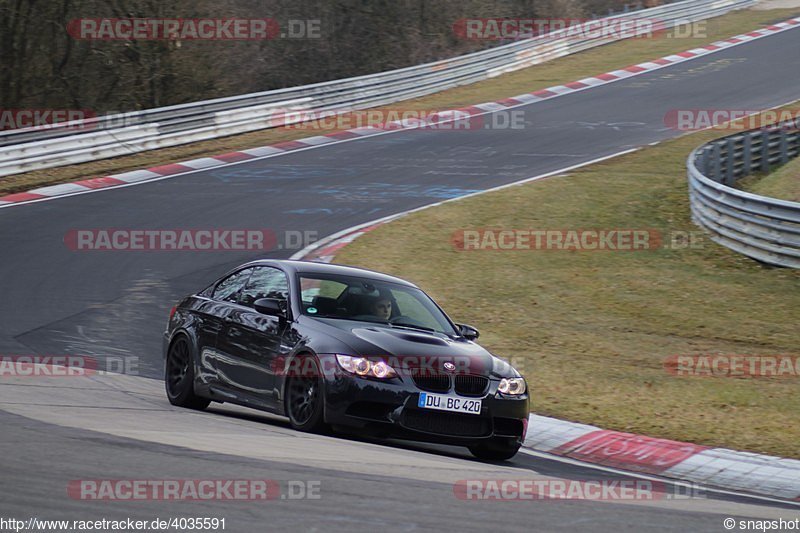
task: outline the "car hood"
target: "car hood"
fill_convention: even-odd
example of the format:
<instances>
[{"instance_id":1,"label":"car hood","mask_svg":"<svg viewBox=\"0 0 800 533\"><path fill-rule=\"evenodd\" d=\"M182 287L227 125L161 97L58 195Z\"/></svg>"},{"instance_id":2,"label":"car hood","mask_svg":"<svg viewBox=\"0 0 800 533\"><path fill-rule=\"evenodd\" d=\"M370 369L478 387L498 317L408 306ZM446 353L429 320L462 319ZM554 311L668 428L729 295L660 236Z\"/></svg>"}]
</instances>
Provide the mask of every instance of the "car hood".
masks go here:
<instances>
[{"instance_id":1,"label":"car hood","mask_svg":"<svg viewBox=\"0 0 800 533\"><path fill-rule=\"evenodd\" d=\"M334 337L351 349L349 355L383 357L391 364L405 367L428 366L439 368L445 362L453 362L459 370L467 373L503 377L518 375L511 367L476 343L462 339L451 339L445 336L406 328L394 328L387 326L347 320L313 318L314 328Z\"/></svg>"}]
</instances>

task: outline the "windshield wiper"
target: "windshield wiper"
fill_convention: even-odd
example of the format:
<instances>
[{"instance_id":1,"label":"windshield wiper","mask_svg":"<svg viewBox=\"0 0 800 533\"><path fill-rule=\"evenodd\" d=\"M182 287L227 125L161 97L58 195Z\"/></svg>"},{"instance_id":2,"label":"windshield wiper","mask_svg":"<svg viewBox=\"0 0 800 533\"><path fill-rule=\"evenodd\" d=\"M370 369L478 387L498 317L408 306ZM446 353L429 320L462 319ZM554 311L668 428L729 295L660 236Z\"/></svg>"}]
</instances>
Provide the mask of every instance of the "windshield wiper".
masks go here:
<instances>
[{"instance_id":1,"label":"windshield wiper","mask_svg":"<svg viewBox=\"0 0 800 533\"><path fill-rule=\"evenodd\" d=\"M434 333L437 331L434 329L429 327L399 322L387 322L390 326L395 327L401 327Z\"/></svg>"},{"instance_id":2,"label":"windshield wiper","mask_svg":"<svg viewBox=\"0 0 800 533\"><path fill-rule=\"evenodd\" d=\"M316 318L326 318L348 320L354 320L359 322L363 322L375 324L388 325L392 327L404 328L433 333L441 333L432 328L414 324L399 322L391 322L380 320L368 320L361 318L348 317L332 315L327 315L316 314L312 315L307 315Z\"/></svg>"}]
</instances>

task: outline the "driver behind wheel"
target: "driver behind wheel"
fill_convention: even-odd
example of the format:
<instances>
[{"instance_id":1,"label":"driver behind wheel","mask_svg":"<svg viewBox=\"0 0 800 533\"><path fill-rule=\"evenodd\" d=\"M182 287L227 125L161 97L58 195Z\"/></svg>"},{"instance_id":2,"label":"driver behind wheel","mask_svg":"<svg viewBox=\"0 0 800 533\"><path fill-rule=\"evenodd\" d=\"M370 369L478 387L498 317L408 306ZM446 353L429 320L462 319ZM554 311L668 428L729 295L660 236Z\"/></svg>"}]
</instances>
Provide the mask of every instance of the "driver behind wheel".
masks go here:
<instances>
[{"instance_id":1,"label":"driver behind wheel","mask_svg":"<svg viewBox=\"0 0 800 533\"><path fill-rule=\"evenodd\" d=\"M375 299L372 303L370 310L371 314L382 320L388 321L392 315L392 303L390 298L381 296Z\"/></svg>"}]
</instances>

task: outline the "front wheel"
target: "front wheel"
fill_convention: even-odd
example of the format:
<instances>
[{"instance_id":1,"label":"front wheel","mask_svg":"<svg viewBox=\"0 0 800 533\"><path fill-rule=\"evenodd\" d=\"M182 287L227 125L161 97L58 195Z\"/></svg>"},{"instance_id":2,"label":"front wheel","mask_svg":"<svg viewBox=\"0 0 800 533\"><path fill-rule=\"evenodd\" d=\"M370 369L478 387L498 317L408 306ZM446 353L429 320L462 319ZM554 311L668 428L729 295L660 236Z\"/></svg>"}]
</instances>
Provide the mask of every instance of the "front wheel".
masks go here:
<instances>
[{"instance_id":1,"label":"front wheel","mask_svg":"<svg viewBox=\"0 0 800 533\"><path fill-rule=\"evenodd\" d=\"M469 447L470 452L477 458L482 460L503 461L508 460L516 455L521 445L514 440L510 439L504 439L496 438L486 442L474 445Z\"/></svg>"},{"instance_id":2,"label":"front wheel","mask_svg":"<svg viewBox=\"0 0 800 533\"><path fill-rule=\"evenodd\" d=\"M210 400L197 396L194 392L194 363L189 343L185 336L181 336L172 343L169 349L166 362L165 377L165 385L167 397L172 405L193 409L202 410L210 405Z\"/></svg>"},{"instance_id":3,"label":"front wheel","mask_svg":"<svg viewBox=\"0 0 800 533\"><path fill-rule=\"evenodd\" d=\"M293 428L300 431L315 433L321 433L327 429L324 420L324 392L319 367L315 359L309 358L298 366L304 370L298 375L291 375L286 383L285 410Z\"/></svg>"}]
</instances>

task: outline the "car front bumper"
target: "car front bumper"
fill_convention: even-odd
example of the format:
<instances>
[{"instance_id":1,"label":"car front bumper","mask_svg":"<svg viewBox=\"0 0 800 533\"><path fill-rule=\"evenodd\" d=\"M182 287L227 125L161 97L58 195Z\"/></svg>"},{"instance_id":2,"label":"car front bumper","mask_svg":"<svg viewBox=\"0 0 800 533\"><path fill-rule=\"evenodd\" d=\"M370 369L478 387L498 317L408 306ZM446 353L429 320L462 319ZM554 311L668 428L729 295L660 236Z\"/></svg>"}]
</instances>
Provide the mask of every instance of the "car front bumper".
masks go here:
<instances>
[{"instance_id":1,"label":"car front bumper","mask_svg":"<svg viewBox=\"0 0 800 533\"><path fill-rule=\"evenodd\" d=\"M468 445L495 438L506 438L521 444L525 436L530 403L528 393L513 397L497 393L498 380L490 380L487 391L481 396L462 396L452 392L446 393L432 392L469 400L482 400L481 414L470 414L428 409L418 407L420 393L425 392L416 386L407 375L389 380L366 379L339 370L325 376L325 419L327 423L342 428L355 428L379 435L450 444Z\"/></svg>"}]
</instances>

